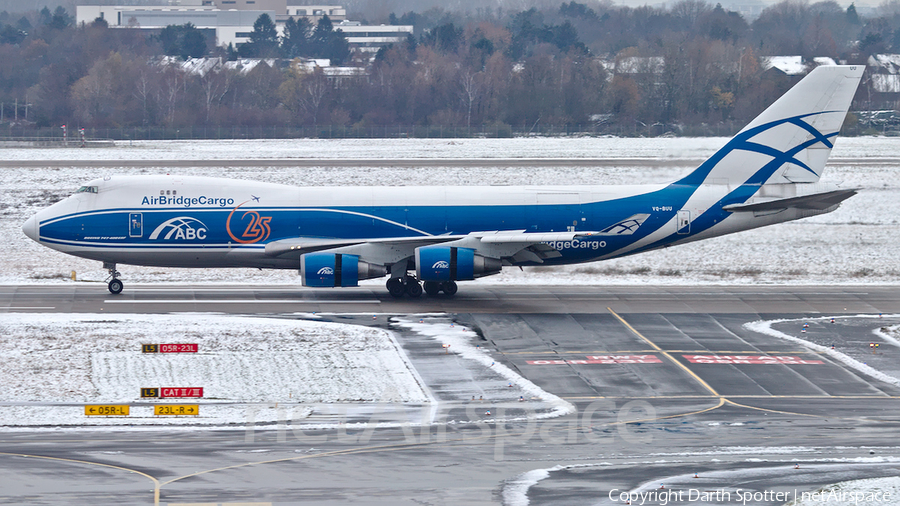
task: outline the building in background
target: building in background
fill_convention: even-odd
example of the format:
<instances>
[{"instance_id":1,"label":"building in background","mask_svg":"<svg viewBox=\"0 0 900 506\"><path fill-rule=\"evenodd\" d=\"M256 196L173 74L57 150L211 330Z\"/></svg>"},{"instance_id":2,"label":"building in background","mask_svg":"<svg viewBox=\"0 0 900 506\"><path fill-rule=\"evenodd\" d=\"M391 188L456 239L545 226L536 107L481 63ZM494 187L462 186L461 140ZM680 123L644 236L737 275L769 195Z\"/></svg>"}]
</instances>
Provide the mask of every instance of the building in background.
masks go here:
<instances>
[{"instance_id":1,"label":"building in background","mask_svg":"<svg viewBox=\"0 0 900 506\"><path fill-rule=\"evenodd\" d=\"M268 14L275 22L280 36L283 31L284 23L290 18L306 18L313 27L327 15L336 29L340 29L345 33L351 48L372 52L385 45L404 41L413 31L413 26L380 25L372 26L346 20L346 8L334 5L289 5L287 0L178 0L164 6L85 5L76 6L76 24L88 24L101 17L112 27L129 27L152 31L158 31L170 25L183 25L189 22L199 29L214 35L215 46L239 45L248 42L255 21L263 14Z\"/></svg>"}]
</instances>

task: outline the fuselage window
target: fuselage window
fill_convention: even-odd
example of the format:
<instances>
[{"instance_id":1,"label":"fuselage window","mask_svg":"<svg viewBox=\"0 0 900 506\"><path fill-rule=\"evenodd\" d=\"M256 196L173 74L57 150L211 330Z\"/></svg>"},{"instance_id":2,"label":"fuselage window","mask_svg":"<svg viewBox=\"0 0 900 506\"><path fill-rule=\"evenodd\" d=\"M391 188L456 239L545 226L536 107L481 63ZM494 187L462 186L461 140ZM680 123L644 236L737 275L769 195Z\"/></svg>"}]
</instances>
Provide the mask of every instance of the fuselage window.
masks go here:
<instances>
[{"instance_id":1,"label":"fuselage window","mask_svg":"<svg viewBox=\"0 0 900 506\"><path fill-rule=\"evenodd\" d=\"M164 190L160 190L160 195L165 195L165 191Z\"/></svg>"},{"instance_id":2,"label":"fuselage window","mask_svg":"<svg viewBox=\"0 0 900 506\"><path fill-rule=\"evenodd\" d=\"M96 186L82 186L75 192L78 193L98 193L98 187Z\"/></svg>"}]
</instances>

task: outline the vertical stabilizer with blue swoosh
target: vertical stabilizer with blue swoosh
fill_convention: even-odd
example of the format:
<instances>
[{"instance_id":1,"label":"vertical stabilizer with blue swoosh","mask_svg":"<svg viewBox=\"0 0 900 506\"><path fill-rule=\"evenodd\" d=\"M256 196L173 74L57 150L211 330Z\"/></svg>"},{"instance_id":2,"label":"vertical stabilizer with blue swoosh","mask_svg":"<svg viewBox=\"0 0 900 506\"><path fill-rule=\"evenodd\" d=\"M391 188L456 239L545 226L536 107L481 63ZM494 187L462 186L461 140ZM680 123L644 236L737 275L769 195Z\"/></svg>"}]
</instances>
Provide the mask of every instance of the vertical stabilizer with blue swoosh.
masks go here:
<instances>
[{"instance_id":1,"label":"vertical stabilizer with blue swoosh","mask_svg":"<svg viewBox=\"0 0 900 506\"><path fill-rule=\"evenodd\" d=\"M864 70L865 66L822 66L817 68L753 120L714 155L693 172L680 180L680 184L697 185L708 182L732 185L761 185L767 183L809 183L818 181L848 110Z\"/></svg>"}]
</instances>

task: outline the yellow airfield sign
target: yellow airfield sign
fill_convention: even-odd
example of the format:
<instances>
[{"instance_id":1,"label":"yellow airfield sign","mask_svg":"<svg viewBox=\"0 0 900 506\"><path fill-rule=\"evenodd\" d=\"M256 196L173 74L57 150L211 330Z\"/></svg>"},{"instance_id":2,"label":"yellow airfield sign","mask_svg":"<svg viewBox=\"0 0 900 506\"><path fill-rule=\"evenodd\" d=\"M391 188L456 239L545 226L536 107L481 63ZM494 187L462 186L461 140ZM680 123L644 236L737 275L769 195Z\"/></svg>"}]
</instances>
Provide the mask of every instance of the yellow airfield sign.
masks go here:
<instances>
[{"instance_id":1,"label":"yellow airfield sign","mask_svg":"<svg viewBox=\"0 0 900 506\"><path fill-rule=\"evenodd\" d=\"M167 416L184 416L199 415L199 405L182 405L167 404L163 405L154 405L154 415Z\"/></svg>"},{"instance_id":2,"label":"yellow airfield sign","mask_svg":"<svg viewBox=\"0 0 900 506\"><path fill-rule=\"evenodd\" d=\"M128 416L130 411L130 405L85 405L85 416Z\"/></svg>"}]
</instances>

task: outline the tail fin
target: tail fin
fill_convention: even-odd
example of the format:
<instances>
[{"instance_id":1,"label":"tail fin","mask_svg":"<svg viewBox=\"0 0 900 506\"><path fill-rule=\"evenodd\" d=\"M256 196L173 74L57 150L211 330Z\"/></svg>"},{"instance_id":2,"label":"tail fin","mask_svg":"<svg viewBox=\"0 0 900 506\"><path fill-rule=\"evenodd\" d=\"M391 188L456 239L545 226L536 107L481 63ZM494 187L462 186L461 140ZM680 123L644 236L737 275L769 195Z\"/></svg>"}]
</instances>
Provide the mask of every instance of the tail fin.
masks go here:
<instances>
[{"instance_id":1,"label":"tail fin","mask_svg":"<svg viewBox=\"0 0 900 506\"><path fill-rule=\"evenodd\" d=\"M733 185L761 185L767 183L815 182L819 180L864 71L865 65L853 66L821 66L816 68L752 121L714 155L693 172L677 183L694 185L711 182Z\"/></svg>"}]
</instances>

